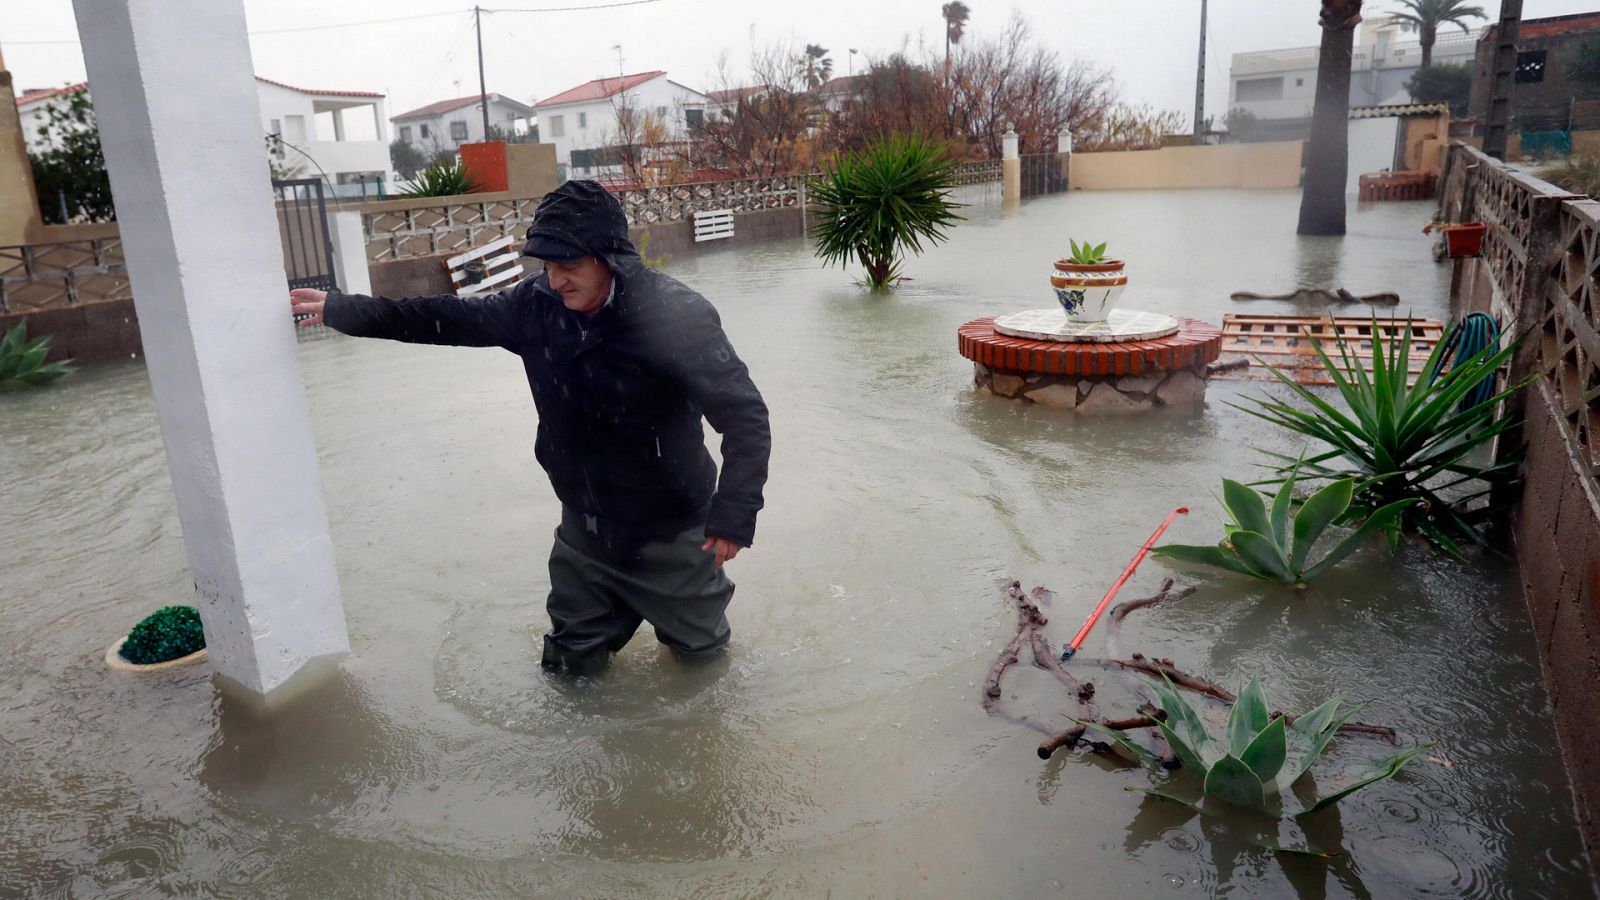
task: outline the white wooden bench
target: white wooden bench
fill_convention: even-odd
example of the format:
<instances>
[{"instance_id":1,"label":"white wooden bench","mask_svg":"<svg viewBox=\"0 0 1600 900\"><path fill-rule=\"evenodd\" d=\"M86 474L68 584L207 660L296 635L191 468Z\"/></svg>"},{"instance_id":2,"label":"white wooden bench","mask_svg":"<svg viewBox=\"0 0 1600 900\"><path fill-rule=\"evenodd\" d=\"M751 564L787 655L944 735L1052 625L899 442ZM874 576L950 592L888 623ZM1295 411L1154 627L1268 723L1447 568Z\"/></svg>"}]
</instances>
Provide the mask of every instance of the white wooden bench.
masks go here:
<instances>
[{"instance_id":1,"label":"white wooden bench","mask_svg":"<svg viewBox=\"0 0 1600 900\"><path fill-rule=\"evenodd\" d=\"M734 212L730 209L709 211L695 211L694 216L694 239L696 243L713 240L730 238L734 236Z\"/></svg>"},{"instance_id":2,"label":"white wooden bench","mask_svg":"<svg viewBox=\"0 0 1600 900\"><path fill-rule=\"evenodd\" d=\"M446 260L445 265L450 274L457 296L471 296L495 290L519 279L524 274L519 252L514 246L516 242L512 236L507 236Z\"/></svg>"}]
</instances>

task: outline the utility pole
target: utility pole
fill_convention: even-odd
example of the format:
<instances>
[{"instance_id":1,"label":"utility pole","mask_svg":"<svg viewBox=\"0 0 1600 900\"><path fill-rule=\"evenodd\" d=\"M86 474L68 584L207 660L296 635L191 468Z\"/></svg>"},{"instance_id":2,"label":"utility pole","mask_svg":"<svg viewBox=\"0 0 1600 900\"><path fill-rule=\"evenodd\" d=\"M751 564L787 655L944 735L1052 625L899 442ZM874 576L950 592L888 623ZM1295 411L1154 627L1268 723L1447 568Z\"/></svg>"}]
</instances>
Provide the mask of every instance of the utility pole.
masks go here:
<instances>
[{"instance_id":1,"label":"utility pole","mask_svg":"<svg viewBox=\"0 0 1600 900\"><path fill-rule=\"evenodd\" d=\"M618 60L619 72L619 78L625 77L625 62L622 45L617 43L610 48L616 51Z\"/></svg>"},{"instance_id":2,"label":"utility pole","mask_svg":"<svg viewBox=\"0 0 1600 900\"><path fill-rule=\"evenodd\" d=\"M481 7L475 6L474 11L480 81L480 108L482 113L483 133L483 140L488 142L491 138L489 115L487 104L487 98L481 23Z\"/></svg>"},{"instance_id":3,"label":"utility pole","mask_svg":"<svg viewBox=\"0 0 1600 900\"><path fill-rule=\"evenodd\" d=\"M1194 139L1197 144L1201 142L1202 138L1205 79L1207 0L1201 0L1200 26L1193 126Z\"/></svg>"},{"instance_id":4,"label":"utility pole","mask_svg":"<svg viewBox=\"0 0 1600 900\"><path fill-rule=\"evenodd\" d=\"M1522 6L1521 0L1502 0L1499 23L1496 27L1496 42L1487 114L1487 125L1482 152L1491 157L1503 161L1505 156L1512 90L1516 66L1517 44Z\"/></svg>"}]
</instances>

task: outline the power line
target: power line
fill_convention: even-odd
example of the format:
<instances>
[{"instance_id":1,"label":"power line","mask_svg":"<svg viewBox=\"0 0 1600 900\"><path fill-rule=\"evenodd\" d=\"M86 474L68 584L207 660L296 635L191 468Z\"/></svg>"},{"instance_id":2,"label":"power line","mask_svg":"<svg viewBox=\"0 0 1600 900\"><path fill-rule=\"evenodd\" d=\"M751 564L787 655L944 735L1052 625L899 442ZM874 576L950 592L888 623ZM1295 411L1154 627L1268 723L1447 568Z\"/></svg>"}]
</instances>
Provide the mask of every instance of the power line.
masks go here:
<instances>
[{"instance_id":1,"label":"power line","mask_svg":"<svg viewBox=\"0 0 1600 900\"><path fill-rule=\"evenodd\" d=\"M354 27L360 27L458 15L471 11L467 9L459 9L447 11L351 22L272 29L252 30L247 33L251 36L257 36L307 32ZM5 40L4 45L64 45L81 43L76 39L61 39L57 40ZM657 2L657 0L640 0L640 2Z\"/></svg>"},{"instance_id":2,"label":"power line","mask_svg":"<svg viewBox=\"0 0 1600 900\"><path fill-rule=\"evenodd\" d=\"M575 6L531 8L484 8L481 12L490 13L536 13L578 11L627 7L657 3L662 0L623 0L623 2L617 2Z\"/></svg>"}]
</instances>

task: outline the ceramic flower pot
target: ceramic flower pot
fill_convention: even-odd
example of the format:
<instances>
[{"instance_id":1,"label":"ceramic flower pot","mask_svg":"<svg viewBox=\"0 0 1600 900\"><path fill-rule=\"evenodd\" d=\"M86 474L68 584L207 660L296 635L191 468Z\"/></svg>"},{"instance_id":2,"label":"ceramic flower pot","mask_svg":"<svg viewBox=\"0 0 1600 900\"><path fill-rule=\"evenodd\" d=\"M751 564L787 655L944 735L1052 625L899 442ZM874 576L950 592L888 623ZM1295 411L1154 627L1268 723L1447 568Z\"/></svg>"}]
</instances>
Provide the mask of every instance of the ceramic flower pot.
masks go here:
<instances>
[{"instance_id":1,"label":"ceramic flower pot","mask_svg":"<svg viewBox=\"0 0 1600 900\"><path fill-rule=\"evenodd\" d=\"M1104 322L1119 301L1127 283L1123 262L1119 260L1107 260L1099 264L1085 265L1058 259L1051 274L1051 286L1069 321L1087 323Z\"/></svg>"},{"instance_id":2,"label":"ceramic flower pot","mask_svg":"<svg viewBox=\"0 0 1600 900\"><path fill-rule=\"evenodd\" d=\"M1452 258L1477 257L1481 252L1481 245L1487 224L1480 222L1474 222L1456 226L1449 226L1444 229L1446 239L1448 256Z\"/></svg>"}]
</instances>

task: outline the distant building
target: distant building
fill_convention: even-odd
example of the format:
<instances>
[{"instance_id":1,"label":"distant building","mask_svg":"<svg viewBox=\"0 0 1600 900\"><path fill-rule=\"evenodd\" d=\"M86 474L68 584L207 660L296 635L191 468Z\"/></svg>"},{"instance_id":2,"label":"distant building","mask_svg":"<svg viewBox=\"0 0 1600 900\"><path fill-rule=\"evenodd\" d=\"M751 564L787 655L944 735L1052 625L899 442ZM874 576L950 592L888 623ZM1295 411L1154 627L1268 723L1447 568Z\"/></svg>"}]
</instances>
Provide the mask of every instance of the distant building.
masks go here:
<instances>
[{"instance_id":1,"label":"distant building","mask_svg":"<svg viewBox=\"0 0 1600 900\"><path fill-rule=\"evenodd\" d=\"M663 142L680 140L688 130L701 126L709 103L707 95L666 78L666 72L660 70L592 80L535 103L541 142L555 144L558 174L561 179L615 176L621 171L612 148L628 142L619 128L618 111L630 110L642 120L660 124Z\"/></svg>"},{"instance_id":2,"label":"distant building","mask_svg":"<svg viewBox=\"0 0 1600 900\"><path fill-rule=\"evenodd\" d=\"M256 80L263 135L277 135L282 145L272 152L275 161L286 169L296 169L301 177L320 177L325 174L334 185L349 185L335 190L339 193L361 194L361 184L389 181L391 169L386 134L385 94L375 92L297 88L257 76ZM38 132L47 121L49 108L63 97L89 88L86 82L59 88L26 90L16 96L17 109L29 151L37 153L49 144Z\"/></svg>"},{"instance_id":3,"label":"distant building","mask_svg":"<svg viewBox=\"0 0 1600 900\"><path fill-rule=\"evenodd\" d=\"M1266 139L1297 139L1308 134L1315 94L1319 47L1313 46L1232 54L1228 110L1242 110L1254 116L1256 136ZM1362 21L1353 54L1349 102L1352 107L1368 107L1411 99L1405 85L1421 65L1421 46L1415 39L1402 39L1402 25L1390 16L1377 15ZM1477 48L1476 34L1441 30L1433 46L1433 65L1470 64Z\"/></svg>"},{"instance_id":4,"label":"distant building","mask_svg":"<svg viewBox=\"0 0 1600 900\"><path fill-rule=\"evenodd\" d=\"M393 116L391 121L397 139L406 142L420 152L432 154L442 150L456 150L461 144L485 141L480 95L473 95L437 102ZM505 139L513 135L524 135L531 131L534 108L500 94L490 92L488 99L490 128L497 130L497 139Z\"/></svg>"},{"instance_id":5,"label":"distant building","mask_svg":"<svg viewBox=\"0 0 1600 900\"><path fill-rule=\"evenodd\" d=\"M1512 80L1511 110L1513 130L1520 132L1546 132L1600 130L1600 86L1589 86L1567 77L1566 60L1583 40L1600 37L1600 12L1524 20L1518 25L1516 70ZM1487 115L1498 29L1497 24L1486 29L1476 46L1475 70L1469 109L1470 117L1482 121Z\"/></svg>"},{"instance_id":6,"label":"distant building","mask_svg":"<svg viewBox=\"0 0 1600 900\"><path fill-rule=\"evenodd\" d=\"M706 116L714 117L730 118L741 102L750 102L772 91L771 85L754 85L706 92L707 101Z\"/></svg>"},{"instance_id":7,"label":"distant building","mask_svg":"<svg viewBox=\"0 0 1600 900\"><path fill-rule=\"evenodd\" d=\"M818 86L816 93L824 108L831 112L839 112L850 102L859 97L866 76L858 76L847 75L832 78Z\"/></svg>"}]
</instances>

